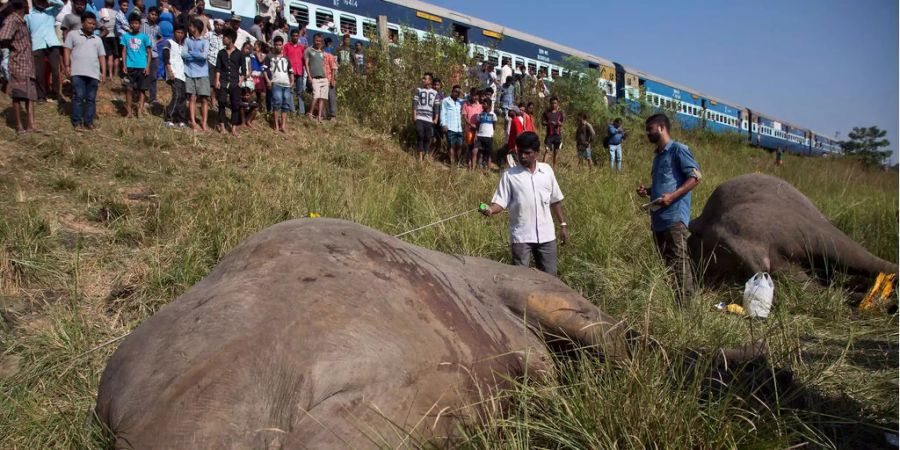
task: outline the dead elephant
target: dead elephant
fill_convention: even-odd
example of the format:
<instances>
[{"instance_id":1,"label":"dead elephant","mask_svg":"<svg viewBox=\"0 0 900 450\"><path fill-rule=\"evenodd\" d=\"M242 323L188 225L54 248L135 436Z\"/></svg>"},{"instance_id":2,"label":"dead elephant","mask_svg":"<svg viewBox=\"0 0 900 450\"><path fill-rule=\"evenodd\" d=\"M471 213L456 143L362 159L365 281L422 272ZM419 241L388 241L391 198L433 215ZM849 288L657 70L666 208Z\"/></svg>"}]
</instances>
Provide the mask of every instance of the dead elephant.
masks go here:
<instances>
[{"instance_id":1,"label":"dead elephant","mask_svg":"<svg viewBox=\"0 0 900 450\"><path fill-rule=\"evenodd\" d=\"M504 377L552 375L553 365L539 329L597 347L612 358L627 354L624 324L604 314L556 278L531 270L477 258L453 256L411 245L377 231L345 221L316 219L282 222L251 237L225 257L208 276L143 323L116 349L101 379L96 410L100 419L114 432L118 448L355 448L415 446L414 442L446 443L460 408L504 385Z\"/></svg>"},{"instance_id":2,"label":"dead elephant","mask_svg":"<svg viewBox=\"0 0 900 450\"><path fill-rule=\"evenodd\" d=\"M838 272L861 277L862 285L879 273L897 273L897 264L880 259L852 240L828 221L808 198L784 180L764 174L747 174L728 180L717 187L704 207L701 215L690 223L691 234L688 243L696 264L705 277L712 280L745 280L755 273L765 271L770 272L805 273L829 278Z\"/></svg>"}]
</instances>

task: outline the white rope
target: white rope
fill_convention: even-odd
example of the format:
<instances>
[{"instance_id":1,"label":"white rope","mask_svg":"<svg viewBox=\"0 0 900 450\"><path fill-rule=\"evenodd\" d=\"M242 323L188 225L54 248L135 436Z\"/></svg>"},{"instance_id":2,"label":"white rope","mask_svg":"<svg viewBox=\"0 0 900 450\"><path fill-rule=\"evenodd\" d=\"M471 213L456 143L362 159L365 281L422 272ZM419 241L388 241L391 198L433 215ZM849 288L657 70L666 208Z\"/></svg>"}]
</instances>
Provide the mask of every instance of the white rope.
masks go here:
<instances>
[{"instance_id":1,"label":"white rope","mask_svg":"<svg viewBox=\"0 0 900 450\"><path fill-rule=\"evenodd\" d=\"M395 235L394 237L398 238L414 232L434 226L464 215L473 212L479 211L479 207L471 210L465 211L452 216L417 228Z\"/></svg>"}]
</instances>

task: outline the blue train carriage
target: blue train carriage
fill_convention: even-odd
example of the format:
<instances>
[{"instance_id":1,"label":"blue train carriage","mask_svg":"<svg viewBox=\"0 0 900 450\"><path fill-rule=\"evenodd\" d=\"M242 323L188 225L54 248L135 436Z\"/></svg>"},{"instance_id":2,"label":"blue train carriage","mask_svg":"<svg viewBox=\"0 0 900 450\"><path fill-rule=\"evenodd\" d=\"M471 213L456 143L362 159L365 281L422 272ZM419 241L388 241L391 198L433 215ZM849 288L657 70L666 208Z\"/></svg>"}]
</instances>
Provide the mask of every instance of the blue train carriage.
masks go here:
<instances>
[{"instance_id":1,"label":"blue train carriage","mask_svg":"<svg viewBox=\"0 0 900 450\"><path fill-rule=\"evenodd\" d=\"M822 156L831 156L840 154L842 150L838 140L830 138L820 133L811 131L811 150L812 154Z\"/></svg>"},{"instance_id":2,"label":"blue train carriage","mask_svg":"<svg viewBox=\"0 0 900 450\"><path fill-rule=\"evenodd\" d=\"M809 131L803 128L761 113L751 112L752 121L752 129L751 144L771 150L781 149L788 152L806 155L813 154Z\"/></svg>"},{"instance_id":3,"label":"blue train carriage","mask_svg":"<svg viewBox=\"0 0 900 450\"><path fill-rule=\"evenodd\" d=\"M708 96L703 97L704 115L704 127L718 133L736 133L740 134L742 131L742 112L744 108L735 106L731 103L726 103L719 99Z\"/></svg>"},{"instance_id":4,"label":"blue train carriage","mask_svg":"<svg viewBox=\"0 0 900 450\"><path fill-rule=\"evenodd\" d=\"M634 69L626 68L625 73L626 82L622 91L625 101L637 106L642 98L651 108L671 113L679 125L684 128L694 128L704 126L703 118L704 99L702 95L686 87ZM635 79L637 83L637 89L633 86ZM631 80L631 85L627 82Z\"/></svg>"}]
</instances>

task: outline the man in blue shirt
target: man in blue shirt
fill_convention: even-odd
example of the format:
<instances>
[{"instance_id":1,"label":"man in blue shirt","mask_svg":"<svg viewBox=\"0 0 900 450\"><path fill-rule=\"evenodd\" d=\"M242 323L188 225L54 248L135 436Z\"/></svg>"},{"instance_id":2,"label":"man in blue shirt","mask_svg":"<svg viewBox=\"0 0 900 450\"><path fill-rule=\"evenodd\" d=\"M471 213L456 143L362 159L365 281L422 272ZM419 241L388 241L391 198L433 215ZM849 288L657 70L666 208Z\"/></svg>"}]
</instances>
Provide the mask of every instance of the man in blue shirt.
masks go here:
<instances>
[{"instance_id":1,"label":"man in blue shirt","mask_svg":"<svg viewBox=\"0 0 900 450\"><path fill-rule=\"evenodd\" d=\"M616 171L620 176L622 173L622 143L625 137L625 132L622 126L622 118L616 118L613 122L608 125L608 147L610 159L610 169Z\"/></svg>"},{"instance_id":2,"label":"man in blue shirt","mask_svg":"<svg viewBox=\"0 0 900 450\"><path fill-rule=\"evenodd\" d=\"M691 206L691 190L700 183L701 175L699 166L688 147L671 139L669 134L670 122L666 115L660 113L649 117L644 124L648 140L656 146L655 150L656 154L652 166L652 187L646 188L642 183L637 190L638 195L645 197L650 196L651 226L657 247L667 265L674 271L677 284L678 301L682 306L693 296L693 275L687 247L688 229Z\"/></svg>"},{"instance_id":3,"label":"man in blue shirt","mask_svg":"<svg viewBox=\"0 0 900 450\"><path fill-rule=\"evenodd\" d=\"M60 12L65 4L60 0L34 0L32 11L24 17L31 36L32 47L37 85L37 94L39 102L61 98L61 84L59 68L61 61L61 44L56 33L56 17ZM51 83L49 87L46 82L48 69L51 75Z\"/></svg>"}]
</instances>

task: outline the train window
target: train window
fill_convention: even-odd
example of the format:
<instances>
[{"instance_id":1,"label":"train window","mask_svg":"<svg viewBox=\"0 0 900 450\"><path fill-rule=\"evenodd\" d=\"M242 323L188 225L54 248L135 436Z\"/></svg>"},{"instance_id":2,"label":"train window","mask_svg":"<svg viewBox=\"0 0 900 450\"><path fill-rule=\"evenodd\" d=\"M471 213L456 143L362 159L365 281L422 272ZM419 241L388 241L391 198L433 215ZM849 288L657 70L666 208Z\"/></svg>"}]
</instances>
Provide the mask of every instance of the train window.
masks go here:
<instances>
[{"instance_id":1,"label":"train window","mask_svg":"<svg viewBox=\"0 0 900 450\"><path fill-rule=\"evenodd\" d=\"M419 36L418 35L414 30L406 29L405 29L403 33L403 37L404 41L415 42L419 40Z\"/></svg>"},{"instance_id":2,"label":"train window","mask_svg":"<svg viewBox=\"0 0 900 450\"><path fill-rule=\"evenodd\" d=\"M388 28L388 37L389 43L393 44L397 44L399 39L399 29L395 26L389 25Z\"/></svg>"},{"instance_id":3,"label":"train window","mask_svg":"<svg viewBox=\"0 0 900 450\"><path fill-rule=\"evenodd\" d=\"M356 35L358 30L356 17L342 14L340 17L340 24L341 34L345 34Z\"/></svg>"},{"instance_id":4,"label":"train window","mask_svg":"<svg viewBox=\"0 0 900 450\"><path fill-rule=\"evenodd\" d=\"M315 14L316 22L316 27L322 29L334 29L334 15L331 11L325 10L317 10Z\"/></svg>"},{"instance_id":5,"label":"train window","mask_svg":"<svg viewBox=\"0 0 900 450\"><path fill-rule=\"evenodd\" d=\"M667 109L671 108L671 100L668 100L668 98L665 102L665 106Z\"/></svg>"},{"instance_id":6,"label":"train window","mask_svg":"<svg viewBox=\"0 0 900 450\"><path fill-rule=\"evenodd\" d=\"M377 27L376 23L368 21L364 21L362 25L363 29L363 36L367 38L372 39L377 36Z\"/></svg>"},{"instance_id":7,"label":"train window","mask_svg":"<svg viewBox=\"0 0 900 450\"><path fill-rule=\"evenodd\" d=\"M232 7L232 1L230 0L210 0L210 6L217 8L230 10Z\"/></svg>"},{"instance_id":8,"label":"train window","mask_svg":"<svg viewBox=\"0 0 900 450\"><path fill-rule=\"evenodd\" d=\"M309 24L309 12L307 7L302 5L295 5L291 4L289 9L291 18L292 16L294 21L300 28Z\"/></svg>"},{"instance_id":9,"label":"train window","mask_svg":"<svg viewBox=\"0 0 900 450\"><path fill-rule=\"evenodd\" d=\"M528 62L527 67L530 74L537 76L537 67L536 63L532 62Z\"/></svg>"},{"instance_id":10,"label":"train window","mask_svg":"<svg viewBox=\"0 0 900 450\"><path fill-rule=\"evenodd\" d=\"M518 72L520 67L523 68L525 67L525 63L524 59L520 58L515 58L514 62L514 66L513 68Z\"/></svg>"},{"instance_id":11,"label":"train window","mask_svg":"<svg viewBox=\"0 0 900 450\"><path fill-rule=\"evenodd\" d=\"M488 55L488 62L492 65L496 67L498 67L499 58L497 54L496 53L492 53Z\"/></svg>"}]
</instances>

